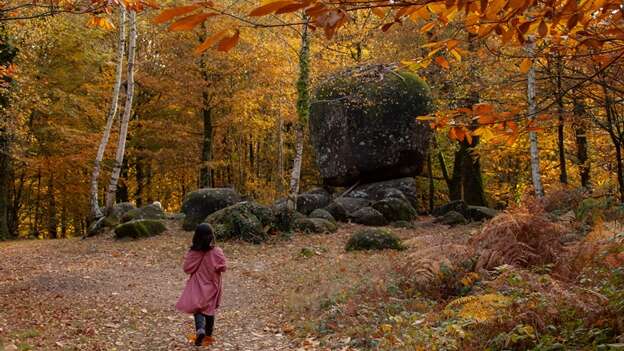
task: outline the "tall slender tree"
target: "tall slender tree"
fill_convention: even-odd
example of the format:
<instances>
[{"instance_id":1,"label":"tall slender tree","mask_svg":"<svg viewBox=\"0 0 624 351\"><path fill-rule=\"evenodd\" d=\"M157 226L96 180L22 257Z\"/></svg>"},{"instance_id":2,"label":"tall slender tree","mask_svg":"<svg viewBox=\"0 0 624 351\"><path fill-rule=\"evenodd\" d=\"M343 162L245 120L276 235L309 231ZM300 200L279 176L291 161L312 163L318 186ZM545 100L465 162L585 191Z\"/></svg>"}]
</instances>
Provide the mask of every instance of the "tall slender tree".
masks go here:
<instances>
[{"instance_id":1,"label":"tall slender tree","mask_svg":"<svg viewBox=\"0 0 624 351\"><path fill-rule=\"evenodd\" d=\"M310 70L309 66L310 62L310 55L308 25L308 19L304 16L304 20L303 29L301 35L301 46L299 54L299 77L297 83L297 103L296 107L298 119L295 129L295 136L296 140L295 155L293 162L293 168L291 173L290 190L288 201L288 208L292 210L296 210L296 198L299 192L301 168L303 156L304 130L309 117L310 102L309 81Z\"/></svg>"},{"instance_id":2,"label":"tall slender tree","mask_svg":"<svg viewBox=\"0 0 624 351\"><path fill-rule=\"evenodd\" d=\"M116 154L116 158L113 170L111 176L106 197L106 209L111 210L115 202L117 186L123 164L129 121L131 116L134 90L134 70L137 36L137 28L136 11L132 9L129 13L129 21L130 29L128 51L128 58L126 87L126 99L124 107L124 111L121 123Z\"/></svg>"},{"instance_id":3,"label":"tall slender tree","mask_svg":"<svg viewBox=\"0 0 624 351\"><path fill-rule=\"evenodd\" d=\"M530 157L531 173L535 194L538 197L543 197L544 193L541 177L539 161L539 155L538 140L536 131L532 130L529 131L530 147ZM536 91L536 72L534 64L532 64L527 73L527 92L528 114L529 123L535 120L537 114ZM533 37L528 37L526 49L528 54L531 59L534 59L535 55L535 42Z\"/></svg>"},{"instance_id":4,"label":"tall slender tree","mask_svg":"<svg viewBox=\"0 0 624 351\"><path fill-rule=\"evenodd\" d=\"M91 177L90 194L90 213L93 220L102 217L103 215L99 205L98 194L98 180L100 172L101 163L103 159L106 147L110 138L112 126L117 114L123 71L123 66L125 51L125 40L126 35L125 31L126 13L124 6L119 6L119 34L117 52L117 58L115 80L111 100L111 104L102 138L99 145L96 156Z\"/></svg>"}]
</instances>

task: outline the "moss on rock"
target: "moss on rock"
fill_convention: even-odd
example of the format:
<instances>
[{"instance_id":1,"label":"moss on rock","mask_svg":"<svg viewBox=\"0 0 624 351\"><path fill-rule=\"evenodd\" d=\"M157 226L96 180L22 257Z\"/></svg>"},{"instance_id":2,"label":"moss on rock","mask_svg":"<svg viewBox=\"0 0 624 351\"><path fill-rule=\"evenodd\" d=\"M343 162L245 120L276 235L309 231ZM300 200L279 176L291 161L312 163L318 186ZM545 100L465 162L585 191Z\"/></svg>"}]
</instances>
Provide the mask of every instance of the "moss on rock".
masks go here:
<instances>
[{"instance_id":1,"label":"moss on rock","mask_svg":"<svg viewBox=\"0 0 624 351\"><path fill-rule=\"evenodd\" d=\"M134 220L118 225L115 229L115 235L117 239L126 238L131 238L135 239L140 238L154 236L160 234L166 230L166 226L162 222L158 220L146 219L137 219L139 220Z\"/></svg>"},{"instance_id":2,"label":"moss on rock","mask_svg":"<svg viewBox=\"0 0 624 351\"><path fill-rule=\"evenodd\" d=\"M408 201L398 198L387 198L373 204L372 207L378 211L390 222L395 221L409 221L413 219L417 216L417 212Z\"/></svg>"},{"instance_id":3,"label":"moss on rock","mask_svg":"<svg viewBox=\"0 0 624 351\"><path fill-rule=\"evenodd\" d=\"M334 233L337 229L337 225L325 219L319 218L300 218L295 221L294 225L296 230L305 233Z\"/></svg>"},{"instance_id":4,"label":"moss on rock","mask_svg":"<svg viewBox=\"0 0 624 351\"><path fill-rule=\"evenodd\" d=\"M268 231L274 224L276 220L272 210L269 208L253 202L242 202L237 204L224 208L209 215L204 222L208 222L214 226L217 237L224 240L233 239L238 239L253 243L260 243L268 239Z\"/></svg>"},{"instance_id":5,"label":"moss on rock","mask_svg":"<svg viewBox=\"0 0 624 351\"><path fill-rule=\"evenodd\" d=\"M348 241L345 247L346 251L365 250L380 250L389 249L400 250L404 249L400 239L391 231L387 229L375 228L368 228L357 231L353 234Z\"/></svg>"}]
</instances>

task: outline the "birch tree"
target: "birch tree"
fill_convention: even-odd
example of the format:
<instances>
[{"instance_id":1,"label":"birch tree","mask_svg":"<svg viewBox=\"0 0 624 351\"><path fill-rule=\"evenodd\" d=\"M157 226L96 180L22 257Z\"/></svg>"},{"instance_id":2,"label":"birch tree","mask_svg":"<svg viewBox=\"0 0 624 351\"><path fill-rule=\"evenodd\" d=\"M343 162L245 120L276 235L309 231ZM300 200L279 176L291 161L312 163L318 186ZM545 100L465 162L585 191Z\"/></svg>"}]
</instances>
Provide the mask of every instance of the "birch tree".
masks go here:
<instances>
[{"instance_id":1,"label":"birch tree","mask_svg":"<svg viewBox=\"0 0 624 351\"><path fill-rule=\"evenodd\" d=\"M309 86L309 47L308 20L306 18L301 35L301 46L299 54L299 77L297 83L297 110L298 120L295 132L296 143L295 154L290 182L290 189L287 206L291 210L296 210L296 198L299 191L301 168L303 155L304 129L309 116L310 99Z\"/></svg>"},{"instance_id":2,"label":"birch tree","mask_svg":"<svg viewBox=\"0 0 624 351\"><path fill-rule=\"evenodd\" d=\"M116 78L113 89L111 104L103 134L97 152L91 177L90 196L90 211L92 219L101 218L103 214L100 208L98 198L98 181L100 170L100 165L103 159L106 147L110 138L112 126L117 114L123 70L123 66L125 50L125 32L126 12L124 6L119 6L119 35L117 51L117 57Z\"/></svg>"},{"instance_id":3,"label":"birch tree","mask_svg":"<svg viewBox=\"0 0 624 351\"><path fill-rule=\"evenodd\" d=\"M530 129L529 133L530 145L530 153L531 175L535 193L537 197L543 197L544 193L541 178L539 162L539 156L538 141L536 131ZM535 120L537 112L536 99L536 74L534 65L531 65L527 74L527 92L528 114L529 125ZM531 59L534 59L535 53L535 43L534 38L529 37L527 41L527 45L526 49Z\"/></svg>"},{"instance_id":4,"label":"birch tree","mask_svg":"<svg viewBox=\"0 0 624 351\"><path fill-rule=\"evenodd\" d=\"M116 190L123 162L127 137L129 120L131 116L134 88L134 70L137 35L137 30L136 11L132 10L129 13L129 21L130 27L128 53L127 80L126 99L120 128L115 162L106 196L106 208L109 212L115 202Z\"/></svg>"}]
</instances>

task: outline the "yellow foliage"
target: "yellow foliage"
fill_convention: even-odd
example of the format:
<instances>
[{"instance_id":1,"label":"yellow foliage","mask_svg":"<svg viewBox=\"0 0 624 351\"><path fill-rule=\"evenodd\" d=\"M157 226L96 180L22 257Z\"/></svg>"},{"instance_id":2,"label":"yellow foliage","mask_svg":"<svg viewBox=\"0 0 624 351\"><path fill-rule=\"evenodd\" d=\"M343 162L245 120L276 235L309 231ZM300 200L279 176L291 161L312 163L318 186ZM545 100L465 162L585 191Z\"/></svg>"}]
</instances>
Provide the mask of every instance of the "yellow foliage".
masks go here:
<instances>
[{"instance_id":1,"label":"yellow foliage","mask_svg":"<svg viewBox=\"0 0 624 351\"><path fill-rule=\"evenodd\" d=\"M511 303L511 298L500 294L486 294L484 295L461 297L450 302L445 308L443 312L447 317L457 317L474 321L478 323L484 323L491 322L499 316L499 312L505 310Z\"/></svg>"}]
</instances>

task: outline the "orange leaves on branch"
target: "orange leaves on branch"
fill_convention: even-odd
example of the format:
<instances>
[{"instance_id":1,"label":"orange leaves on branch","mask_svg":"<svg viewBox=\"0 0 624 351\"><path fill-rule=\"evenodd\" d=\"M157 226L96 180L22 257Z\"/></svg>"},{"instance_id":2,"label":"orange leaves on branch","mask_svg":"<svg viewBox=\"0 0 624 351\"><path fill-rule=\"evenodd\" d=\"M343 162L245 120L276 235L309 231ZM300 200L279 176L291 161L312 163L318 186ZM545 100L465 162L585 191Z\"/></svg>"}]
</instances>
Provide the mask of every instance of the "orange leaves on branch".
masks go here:
<instances>
[{"instance_id":1,"label":"orange leaves on branch","mask_svg":"<svg viewBox=\"0 0 624 351\"><path fill-rule=\"evenodd\" d=\"M226 52L230 50L238 43L240 36L240 32L237 28L231 36L226 36L218 43L217 48L219 51Z\"/></svg>"},{"instance_id":2,"label":"orange leaves on branch","mask_svg":"<svg viewBox=\"0 0 624 351\"><path fill-rule=\"evenodd\" d=\"M273 13L281 9L291 5L296 4L296 2L287 0L281 0L266 4L252 10L249 14L250 17L263 16L268 14Z\"/></svg>"},{"instance_id":3,"label":"orange leaves on branch","mask_svg":"<svg viewBox=\"0 0 624 351\"><path fill-rule=\"evenodd\" d=\"M162 11L158 16L156 16L153 20L154 23L159 24L167 22L175 17L183 15L194 11L200 7L199 5L191 5L187 6L176 7Z\"/></svg>"},{"instance_id":4,"label":"orange leaves on branch","mask_svg":"<svg viewBox=\"0 0 624 351\"><path fill-rule=\"evenodd\" d=\"M197 47L196 47L194 51L196 55L198 55L202 53L211 47L225 37L232 31L228 29L219 32L209 37L201 44Z\"/></svg>"},{"instance_id":5,"label":"orange leaves on branch","mask_svg":"<svg viewBox=\"0 0 624 351\"><path fill-rule=\"evenodd\" d=\"M218 15L217 13L201 13L199 14L191 15L183 18L172 23L169 28L170 31L187 31L191 30L208 19L210 17Z\"/></svg>"},{"instance_id":6,"label":"orange leaves on branch","mask_svg":"<svg viewBox=\"0 0 624 351\"><path fill-rule=\"evenodd\" d=\"M88 26L93 27L101 28L107 30L113 29L114 27L113 23L111 22L109 18L105 17L100 17L95 16L91 17L88 23Z\"/></svg>"}]
</instances>

